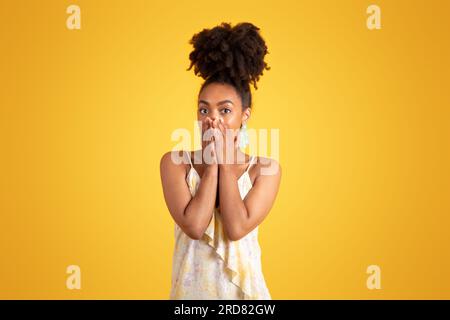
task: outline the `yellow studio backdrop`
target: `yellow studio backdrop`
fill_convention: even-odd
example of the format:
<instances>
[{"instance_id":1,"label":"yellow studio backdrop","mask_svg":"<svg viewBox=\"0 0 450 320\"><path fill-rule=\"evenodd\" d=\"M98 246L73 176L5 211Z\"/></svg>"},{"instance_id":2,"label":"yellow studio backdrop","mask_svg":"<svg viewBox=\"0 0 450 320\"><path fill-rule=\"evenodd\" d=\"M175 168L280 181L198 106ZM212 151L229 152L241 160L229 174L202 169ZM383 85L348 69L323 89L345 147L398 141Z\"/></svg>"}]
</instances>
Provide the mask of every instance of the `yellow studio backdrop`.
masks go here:
<instances>
[{"instance_id":1,"label":"yellow studio backdrop","mask_svg":"<svg viewBox=\"0 0 450 320\"><path fill-rule=\"evenodd\" d=\"M263 271L273 299L335 299L450 298L450 177L449 8L449 1L233 1L221 2L205 1L0 1L1 66L0 123L0 298L66 299L109 298L168 299L170 287L174 223L164 203L159 172L159 158L176 144L170 134L179 127L195 132L196 98L201 82L188 68L189 39L203 28L210 28L222 22L250 22L259 27L270 51L266 58L271 70L265 71L254 94L254 108L248 128L278 128L280 132L280 157L283 173L278 199L260 229ZM381 10L381 29L367 29L367 6L377 4ZM69 265L79 265L81 272L81 290L66 288ZM80 6L81 29L70 30L66 25L69 5ZM373 264L381 269L381 288L369 290L367 268Z\"/></svg>"}]
</instances>

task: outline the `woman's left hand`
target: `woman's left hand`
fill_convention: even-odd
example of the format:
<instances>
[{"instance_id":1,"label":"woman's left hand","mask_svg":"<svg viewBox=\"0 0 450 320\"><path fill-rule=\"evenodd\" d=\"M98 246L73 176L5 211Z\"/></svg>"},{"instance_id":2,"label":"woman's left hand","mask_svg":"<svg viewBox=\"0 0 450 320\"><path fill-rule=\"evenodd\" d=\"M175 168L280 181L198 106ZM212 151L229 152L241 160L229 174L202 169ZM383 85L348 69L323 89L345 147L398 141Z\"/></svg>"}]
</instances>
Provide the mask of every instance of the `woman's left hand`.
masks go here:
<instances>
[{"instance_id":1,"label":"woman's left hand","mask_svg":"<svg viewBox=\"0 0 450 320\"><path fill-rule=\"evenodd\" d=\"M216 146L215 144L217 155L218 161L221 166L225 165L236 164L237 151L239 147L239 137L238 130L228 128L220 117L217 121L216 119L215 127L220 130L217 131L218 135L215 140Z\"/></svg>"}]
</instances>

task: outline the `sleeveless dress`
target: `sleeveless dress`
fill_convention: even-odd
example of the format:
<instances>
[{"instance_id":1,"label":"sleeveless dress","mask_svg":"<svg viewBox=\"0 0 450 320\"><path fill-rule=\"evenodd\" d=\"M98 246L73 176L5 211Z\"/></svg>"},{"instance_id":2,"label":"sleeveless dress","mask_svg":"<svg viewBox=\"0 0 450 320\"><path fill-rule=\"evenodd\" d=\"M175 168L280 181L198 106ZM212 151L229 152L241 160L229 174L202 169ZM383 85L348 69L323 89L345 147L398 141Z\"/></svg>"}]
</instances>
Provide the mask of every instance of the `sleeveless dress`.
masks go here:
<instances>
[{"instance_id":1,"label":"sleeveless dress","mask_svg":"<svg viewBox=\"0 0 450 320\"><path fill-rule=\"evenodd\" d=\"M175 300L183 299L190 300L194 299L205 300L272 300L262 272L261 259L261 251L258 241L258 226L242 238L236 241L229 240L223 230L220 213L220 209L216 208L213 213L212 218L202 238L198 240L194 240L186 235L175 222L175 246L173 256L172 277L170 299ZM191 167L186 178L192 197L194 196L198 188L201 178L193 166L189 153L185 152L188 158ZM251 180L248 172L255 157L251 157L249 166L238 180L238 185L241 198L244 199L252 186Z\"/></svg>"}]
</instances>

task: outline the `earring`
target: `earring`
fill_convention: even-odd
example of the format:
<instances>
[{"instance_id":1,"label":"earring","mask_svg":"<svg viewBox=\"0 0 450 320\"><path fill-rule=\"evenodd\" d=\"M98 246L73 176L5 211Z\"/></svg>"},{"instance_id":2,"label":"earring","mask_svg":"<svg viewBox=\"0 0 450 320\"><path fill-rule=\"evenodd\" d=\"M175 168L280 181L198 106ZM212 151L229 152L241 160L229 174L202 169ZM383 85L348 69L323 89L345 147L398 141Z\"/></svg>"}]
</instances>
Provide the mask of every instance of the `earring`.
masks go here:
<instances>
[{"instance_id":1,"label":"earring","mask_svg":"<svg viewBox=\"0 0 450 320\"><path fill-rule=\"evenodd\" d=\"M246 123L244 123L241 128L239 132L239 147L243 149L249 144L249 139L247 131L247 127Z\"/></svg>"}]
</instances>

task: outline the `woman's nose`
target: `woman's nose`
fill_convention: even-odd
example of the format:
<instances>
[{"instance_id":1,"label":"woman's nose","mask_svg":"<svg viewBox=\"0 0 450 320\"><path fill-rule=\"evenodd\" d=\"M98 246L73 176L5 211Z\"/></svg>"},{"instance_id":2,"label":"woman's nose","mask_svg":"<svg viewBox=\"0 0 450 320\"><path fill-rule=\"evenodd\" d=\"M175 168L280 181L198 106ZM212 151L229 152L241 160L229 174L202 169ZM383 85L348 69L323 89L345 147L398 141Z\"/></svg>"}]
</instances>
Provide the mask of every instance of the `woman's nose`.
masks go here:
<instances>
[{"instance_id":1,"label":"woman's nose","mask_svg":"<svg viewBox=\"0 0 450 320\"><path fill-rule=\"evenodd\" d=\"M218 122L220 117L220 115L216 114L212 114L208 117L210 118L212 122Z\"/></svg>"}]
</instances>

